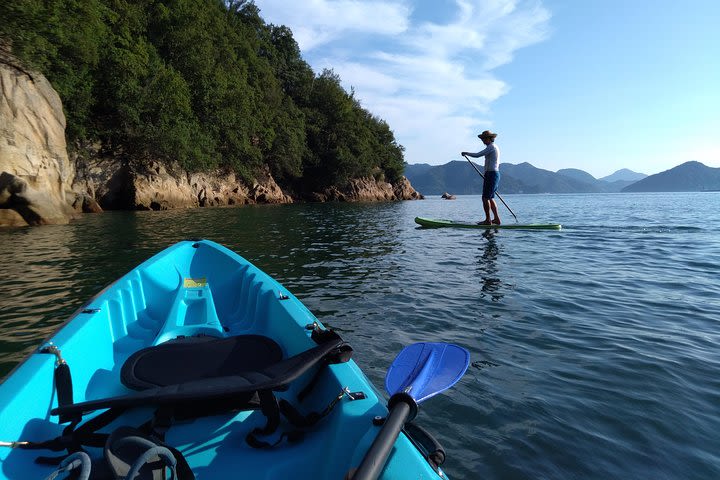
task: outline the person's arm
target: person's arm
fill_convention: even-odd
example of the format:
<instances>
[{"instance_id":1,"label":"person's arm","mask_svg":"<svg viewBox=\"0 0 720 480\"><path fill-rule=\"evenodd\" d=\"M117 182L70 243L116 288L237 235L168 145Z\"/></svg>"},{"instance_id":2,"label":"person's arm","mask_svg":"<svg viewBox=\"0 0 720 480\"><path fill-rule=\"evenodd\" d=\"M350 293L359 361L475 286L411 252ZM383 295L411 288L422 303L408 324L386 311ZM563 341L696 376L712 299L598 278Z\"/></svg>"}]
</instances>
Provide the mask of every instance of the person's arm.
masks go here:
<instances>
[{"instance_id":1,"label":"person's arm","mask_svg":"<svg viewBox=\"0 0 720 480\"><path fill-rule=\"evenodd\" d=\"M482 157L488 154L489 153L489 149L490 147L489 146L477 153L465 152L461 152L462 157L463 156L468 156L473 158L477 158Z\"/></svg>"}]
</instances>

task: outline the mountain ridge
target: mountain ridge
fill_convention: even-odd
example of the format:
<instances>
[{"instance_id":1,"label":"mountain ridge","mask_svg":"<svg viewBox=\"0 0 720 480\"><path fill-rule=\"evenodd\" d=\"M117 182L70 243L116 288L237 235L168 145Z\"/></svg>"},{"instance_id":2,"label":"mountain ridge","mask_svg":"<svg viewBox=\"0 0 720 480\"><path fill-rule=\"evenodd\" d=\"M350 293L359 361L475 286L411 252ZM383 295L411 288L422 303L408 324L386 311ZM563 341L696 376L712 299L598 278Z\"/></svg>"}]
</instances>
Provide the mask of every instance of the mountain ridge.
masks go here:
<instances>
[{"instance_id":1,"label":"mountain ridge","mask_svg":"<svg viewBox=\"0 0 720 480\"><path fill-rule=\"evenodd\" d=\"M583 170L572 168L561 169L555 172L536 167L528 162L523 162L518 164L504 163L500 165L501 178L500 189L502 193L598 193L696 191L720 190L720 168L709 167L697 161L689 161L660 173L648 175L625 168L618 170L612 174L598 179ZM470 167L463 161L454 160L443 165L434 166L427 164L405 164L405 175L417 191L425 195L440 195L446 192L454 194L480 194L482 190L482 178L469 172ZM474 161L480 170L481 165Z\"/></svg>"},{"instance_id":2,"label":"mountain ridge","mask_svg":"<svg viewBox=\"0 0 720 480\"><path fill-rule=\"evenodd\" d=\"M622 189L622 192L650 192L661 191L670 192L693 191L703 191L720 190L720 168L708 167L700 162L696 161L689 161L665 171L645 178Z\"/></svg>"}]
</instances>

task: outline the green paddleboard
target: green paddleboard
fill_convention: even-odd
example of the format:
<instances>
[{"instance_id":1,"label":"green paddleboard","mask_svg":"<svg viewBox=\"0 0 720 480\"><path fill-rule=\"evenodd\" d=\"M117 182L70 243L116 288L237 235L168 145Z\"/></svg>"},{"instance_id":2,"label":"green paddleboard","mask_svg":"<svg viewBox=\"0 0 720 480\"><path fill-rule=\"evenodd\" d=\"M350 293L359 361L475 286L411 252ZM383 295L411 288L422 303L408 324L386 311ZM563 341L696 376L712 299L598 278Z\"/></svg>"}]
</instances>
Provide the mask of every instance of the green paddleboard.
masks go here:
<instances>
[{"instance_id":1,"label":"green paddleboard","mask_svg":"<svg viewBox=\"0 0 720 480\"><path fill-rule=\"evenodd\" d=\"M477 223L442 219L433 219L420 217L416 217L415 222L423 227L430 228L440 228L444 227L457 228L492 229L511 229L534 230L561 230L561 224L510 224L510 223L498 225L481 225Z\"/></svg>"}]
</instances>

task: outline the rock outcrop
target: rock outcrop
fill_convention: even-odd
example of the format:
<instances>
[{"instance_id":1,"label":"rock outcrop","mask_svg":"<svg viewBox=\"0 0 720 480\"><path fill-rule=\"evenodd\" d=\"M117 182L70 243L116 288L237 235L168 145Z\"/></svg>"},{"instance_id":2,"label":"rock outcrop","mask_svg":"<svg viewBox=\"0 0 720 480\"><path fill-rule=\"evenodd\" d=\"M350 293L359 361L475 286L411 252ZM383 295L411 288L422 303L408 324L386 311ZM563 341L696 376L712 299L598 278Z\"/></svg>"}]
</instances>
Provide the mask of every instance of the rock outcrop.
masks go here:
<instances>
[{"instance_id":1,"label":"rock outcrop","mask_svg":"<svg viewBox=\"0 0 720 480\"><path fill-rule=\"evenodd\" d=\"M140 210L166 210L170 209L253 204L283 204L292 203L296 200L278 185L266 167L250 185L231 172L219 170L211 172L189 173L178 165L155 161L123 161L117 158L101 155L99 145L84 151L83 155L73 155L76 172L72 189L87 208L87 202L96 201L102 209L111 210L121 209ZM422 199L422 195L416 192L405 177L395 185L368 177L351 180L345 188L331 187L322 192L310 194L307 199L313 201L384 201Z\"/></svg>"},{"instance_id":2,"label":"rock outcrop","mask_svg":"<svg viewBox=\"0 0 720 480\"><path fill-rule=\"evenodd\" d=\"M283 192L268 172L262 172L252 185L248 185L231 172L219 170L212 172L189 173L176 164L169 164L152 160L143 162L133 160L125 161L109 156L103 157L86 150L86 156L75 155L76 175L73 187L78 195L96 200L100 207L107 210L127 209L132 210L167 210L171 209L238 205L260 203L292 203L292 198Z\"/></svg>"},{"instance_id":3,"label":"rock outcrop","mask_svg":"<svg viewBox=\"0 0 720 480\"><path fill-rule=\"evenodd\" d=\"M399 182L393 186L394 193L397 200L417 200L424 199L424 196L415 190L412 186L410 182L404 175Z\"/></svg>"},{"instance_id":4,"label":"rock outcrop","mask_svg":"<svg viewBox=\"0 0 720 480\"><path fill-rule=\"evenodd\" d=\"M342 189L336 186L330 187L321 192L315 192L307 196L309 200L321 202L331 201L352 202L366 202L425 199L424 197L414 189L406 177L402 177L400 181L395 185L369 177L366 178L352 179L346 187Z\"/></svg>"},{"instance_id":5,"label":"rock outcrop","mask_svg":"<svg viewBox=\"0 0 720 480\"><path fill-rule=\"evenodd\" d=\"M25 69L4 47L0 46L0 225L36 225L50 223L66 223L73 217L73 211L68 204L68 192L74 176L74 172L67 154L65 138L65 119L60 98L45 77L40 74Z\"/></svg>"}]
</instances>

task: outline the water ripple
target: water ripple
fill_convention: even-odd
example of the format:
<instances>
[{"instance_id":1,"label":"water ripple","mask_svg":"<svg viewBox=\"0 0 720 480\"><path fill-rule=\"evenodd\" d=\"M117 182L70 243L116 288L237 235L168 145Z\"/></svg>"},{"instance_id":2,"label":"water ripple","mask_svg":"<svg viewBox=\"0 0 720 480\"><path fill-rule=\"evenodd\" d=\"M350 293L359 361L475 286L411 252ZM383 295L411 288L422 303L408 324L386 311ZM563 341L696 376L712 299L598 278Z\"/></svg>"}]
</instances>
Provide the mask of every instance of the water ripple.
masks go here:
<instances>
[{"instance_id":1,"label":"water ripple","mask_svg":"<svg viewBox=\"0 0 720 480\"><path fill-rule=\"evenodd\" d=\"M465 219L479 216L479 198L462 196L452 203L431 198L421 202L271 206L162 212L122 212L87 216L72 225L0 231L5 270L0 280L0 376L4 375L86 300L138 263L178 240L195 237L211 238L237 251L288 287L326 324L336 328L354 347L356 361L376 385L381 386L387 365L402 347L416 341L452 341L470 349L473 367L453 389L424 403L418 419L444 443L449 456L445 466L452 479L618 478L699 479L720 478L720 349L720 282L720 194L634 194L630 195L509 195L505 198L523 221L564 223L561 232L446 230L417 229L414 216ZM701 226L690 220L698 217L703 214Z\"/></svg>"}]
</instances>

